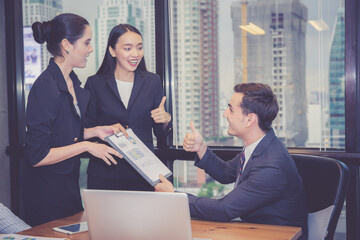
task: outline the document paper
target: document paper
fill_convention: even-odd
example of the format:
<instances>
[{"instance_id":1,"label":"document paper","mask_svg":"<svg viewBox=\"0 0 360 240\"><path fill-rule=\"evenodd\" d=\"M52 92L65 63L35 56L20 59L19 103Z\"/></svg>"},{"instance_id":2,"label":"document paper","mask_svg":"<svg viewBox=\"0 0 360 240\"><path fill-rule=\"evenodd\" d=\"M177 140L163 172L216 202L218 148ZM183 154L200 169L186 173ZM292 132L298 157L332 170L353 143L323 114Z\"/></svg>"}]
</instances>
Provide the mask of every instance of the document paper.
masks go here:
<instances>
[{"instance_id":1,"label":"document paper","mask_svg":"<svg viewBox=\"0 0 360 240\"><path fill-rule=\"evenodd\" d=\"M160 182L159 175L161 173L164 177L168 177L172 175L171 171L164 165L161 161L134 133L131 129L126 129L127 132L130 138L126 138L124 134L121 132L117 134L111 135L105 138L105 140L125 158L129 163L135 169L153 186Z\"/></svg>"}]
</instances>

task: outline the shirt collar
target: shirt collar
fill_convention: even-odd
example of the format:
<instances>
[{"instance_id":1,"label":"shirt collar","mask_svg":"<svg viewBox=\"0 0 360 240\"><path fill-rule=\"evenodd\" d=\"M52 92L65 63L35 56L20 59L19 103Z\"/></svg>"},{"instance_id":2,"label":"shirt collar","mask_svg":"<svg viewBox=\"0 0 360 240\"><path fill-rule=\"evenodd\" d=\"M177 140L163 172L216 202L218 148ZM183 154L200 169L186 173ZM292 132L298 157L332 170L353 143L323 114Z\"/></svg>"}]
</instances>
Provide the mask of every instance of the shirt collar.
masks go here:
<instances>
[{"instance_id":1,"label":"shirt collar","mask_svg":"<svg viewBox=\"0 0 360 240\"><path fill-rule=\"evenodd\" d=\"M260 142L266 135L263 136L259 139L253 143L248 146L244 147L245 160L247 161L251 156L257 146Z\"/></svg>"},{"instance_id":2,"label":"shirt collar","mask_svg":"<svg viewBox=\"0 0 360 240\"><path fill-rule=\"evenodd\" d=\"M56 81L60 90L68 92L68 90L65 79L59 67L55 62L53 56L49 61L49 67L48 65L49 70L53 73L55 77L54 78ZM69 75L71 79L73 82L74 88L77 87L78 87L82 84L81 83L74 71L71 71L71 73Z\"/></svg>"}]
</instances>

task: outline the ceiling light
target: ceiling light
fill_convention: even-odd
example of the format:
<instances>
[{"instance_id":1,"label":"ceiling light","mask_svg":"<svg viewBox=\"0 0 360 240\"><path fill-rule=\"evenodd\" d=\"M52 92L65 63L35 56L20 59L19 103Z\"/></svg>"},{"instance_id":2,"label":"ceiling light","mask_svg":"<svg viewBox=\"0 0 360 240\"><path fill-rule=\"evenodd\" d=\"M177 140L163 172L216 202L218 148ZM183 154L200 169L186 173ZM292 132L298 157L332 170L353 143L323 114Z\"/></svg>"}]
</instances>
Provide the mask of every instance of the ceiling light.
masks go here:
<instances>
[{"instance_id":1,"label":"ceiling light","mask_svg":"<svg viewBox=\"0 0 360 240\"><path fill-rule=\"evenodd\" d=\"M258 35L263 35L265 34L265 30L264 30L256 25L250 22L249 25L241 25L238 27L245 31L251 33L249 34Z\"/></svg>"},{"instance_id":2,"label":"ceiling light","mask_svg":"<svg viewBox=\"0 0 360 240\"><path fill-rule=\"evenodd\" d=\"M329 29L328 24L327 26L326 22L321 19L319 20L309 20L308 22L318 31L324 31Z\"/></svg>"}]
</instances>

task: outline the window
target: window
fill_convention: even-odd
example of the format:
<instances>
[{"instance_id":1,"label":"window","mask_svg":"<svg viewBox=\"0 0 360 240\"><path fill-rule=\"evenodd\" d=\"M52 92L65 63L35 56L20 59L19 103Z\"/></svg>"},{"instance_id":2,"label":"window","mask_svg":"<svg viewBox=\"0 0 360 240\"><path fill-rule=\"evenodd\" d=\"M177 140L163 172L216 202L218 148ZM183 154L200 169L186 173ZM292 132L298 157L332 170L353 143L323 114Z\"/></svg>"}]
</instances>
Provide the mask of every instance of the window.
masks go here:
<instances>
[{"instance_id":1,"label":"window","mask_svg":"<svg viewBox=\"0 0 360 240\"><path fill-rule=\"evenodd\" d=\"M112 1L108 0L102 1L94 1L90 2L85 0L79 1L63 0L62 3L57 1L32 0L28 1L23 0L23 15L34 17L31 19L23 18L23 26L31 26L33 22L38 21L42 22L51 20L59 13L65 12L78 14L88 20L92 29L92 44L94 51L88 59L87 66L83 69L74 69L81 81L85 82L88 77L94 74L100 66L107 42L108 35L113 26L122 23L128 23L133 25L139 29L143 36L144 56L146 60L146 64L149 71L155 72L155 51L154 53L155 43L154 26L155 18L153 9L154 5L153 1L136 1L129 3L126 1ZM30 89L33 82L42 71L46 69L51 56L46 49L46 44L39 45L35 42L34 44L40 46L39 57L42 61L38 63L40 66L40 72L37 71L30 79L25 79L26 89ZM45 14L34 13L34 8L49 9ZM26 55L27 47L25 43L25 57ZM126 11L120 12L123 8L128 10ZM31 69L33 66L27 66Z\"/></svg>"},{"instance_id":2,"label":"window","mask_svg":"<svg viewBox=\"0 0 360 240\"><path fill-rule=\"evenodd\" d=\"M190 121L194 121L195 126L210 146L242 146L241 140L227 135L228 122L222 116L233 93L233 86L242 82L262 82L271 86L278 98L280 110L272 125L277 135L287 147L299 147L325 149L333 148L340 150L345 150L345 114L344 110L345 76L344 59L345 35L344 0L330 0L323 4L324 0L280 1L270 0L266 1L206 0L170 0L171 13L176 12L176 18L170 14L171 47L177 45L172 50L172 64L180 66L172 74L175 87L181 84L189 74L194 76L195 72L180 74L182 66L179 64L186 56L192 59L190 63L199 78L190 80L200 84L191 86L199 92L199 102L193 102L190 108L184 108L182 103L189 92L184 92L177 88L173 89L173 111L174 131L173 142L174 146L181 146L183 138L188 130ZM214 181L191 167L192 163L185 162L178 159L174 165L175 186L200 194L202 185ZM193 60L193 53L183 55L186 40L190 40L198 49L200 61ZM265 31L256 35L240 28L251 23ZM182 7L187 3L199 2L202 10ZM189 33L187 29L190 25L198 27L197 35ZM194 16L191 23L185 21L186 13ZM248 15L246 21L241 18L244 14ZM213 116L207 117L209 108ZM213 85L209 88L210 78ZM219 194L215 190L213 196ZM209 22L213 25L205 24Z\"/></svg>"},{"instance_id":3,"label":"window","mask_svg":"<svg viewBox=\"0 0 360 240\"><path fill-rule=\"evenodd\" d=\"M228 137L224 130L227 126L226 121L220 121L224 109L227 105L219 106L229 101L232 94L232 87L236 84L243 82L263 82L274 88L277 79L283 80L281 87L277 92L278 98L290 91L280 106L284 111L284 121L274 121L273 126L282 125L282 131L277 129L276 133L288 147L308 147L345 149L345 142L332 142L331 139L339 139L341 132L333 129L343 130L344 126L338 124L338 118L345 119L344 114L333 115L340 109L344 110L344 4L343 0L332 0L331 5L323 8L321 2L314 4L310 0L285 3L279 3L275 1L269 7L269 3L258 1L245 2L225 0L220 3L216 0L209 2L199 0L195 1L201 4L202 8L183 8L194 2L171 0L171 6L172 12L177 14L171 18L172 46L177 46L171 51L177 55L172 54L172 63L177 66L186 58L194 59L195 55L200 57L201 61L193 60L187 62L187 68L191 67L192 71L181 74L177 71L173 71L174 79L179 82L185 81L188 75L196 75L200 79L194 81L199 81L198 89L201 96L201 105L200 112L191 111L183 114L184 109L179 108L182 97L176 95L181 93L174 89L174 99L173 103L176 137L173 144L177 146L182 145L182 139L186 132L187 125L193 120L199 123L196 127L202 130L204 137L209 145L221 146L225 143L219 140ZM265 30L264 35L254 35L239 28L250 22ZM210 121L205 123L204 111L210 107L218 110ZM322 128L313 129L311 118L320 119ZM190 47L183 42L192 42L191 47L200 50L195 52L183 51ZM206 124L214 127L214 131L210 133L201 128ZM320 95L317 102L309 101L312 94ZM191 33L190 25L199 29L198 35ZM184 21L188 15L193 16L193 23ZM241 22L241 14L247 14L247 22ZM321 111L313 112L313 105L320 106ZM324 24L323 29L316 29L319 23ZM246 33L246 41L242 43L242 38ZM262 8L264 12L260 14L257 9ZM292 118L285 114L295 114ZM210 80L214 84L209 88ZM206 103L203 99L212 99ZM212 25L204 24L211 21ZM247 69L242 68L247 65ZM199 119L194 118L199 115Z\"/></svg>"}]
</instances>

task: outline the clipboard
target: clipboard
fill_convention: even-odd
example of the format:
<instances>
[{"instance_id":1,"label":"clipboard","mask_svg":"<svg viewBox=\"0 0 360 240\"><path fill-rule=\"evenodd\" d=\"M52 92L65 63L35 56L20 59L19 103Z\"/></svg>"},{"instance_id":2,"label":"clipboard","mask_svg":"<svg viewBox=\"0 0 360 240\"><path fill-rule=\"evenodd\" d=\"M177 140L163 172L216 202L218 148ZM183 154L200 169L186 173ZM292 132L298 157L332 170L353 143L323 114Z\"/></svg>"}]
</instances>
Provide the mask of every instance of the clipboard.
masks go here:
<instances>
[{"instance_id":1,"label":"clipboard","mask_svg":"<svg viewBox=\"0 0 360 240\"><path fill-rule=\"evenodd\" d=\"M124 158L144 179L148 181L151 186L153 186L160 182L158 175L161 174L166 178L172 175L172 173L161 161L135 134L131 129L126 129L127 132L130 138L126 138L122 132L105 137L105 140L116 150L121 154Z\"/></svg>"}]
</instances>

